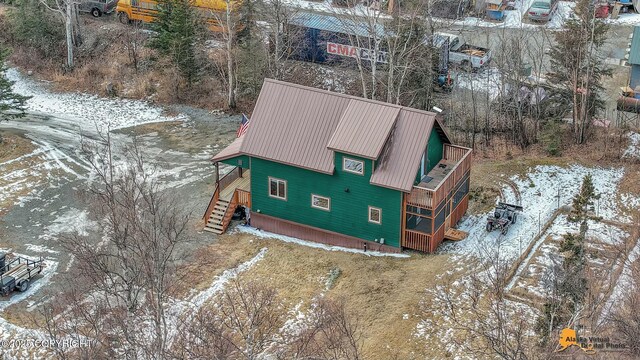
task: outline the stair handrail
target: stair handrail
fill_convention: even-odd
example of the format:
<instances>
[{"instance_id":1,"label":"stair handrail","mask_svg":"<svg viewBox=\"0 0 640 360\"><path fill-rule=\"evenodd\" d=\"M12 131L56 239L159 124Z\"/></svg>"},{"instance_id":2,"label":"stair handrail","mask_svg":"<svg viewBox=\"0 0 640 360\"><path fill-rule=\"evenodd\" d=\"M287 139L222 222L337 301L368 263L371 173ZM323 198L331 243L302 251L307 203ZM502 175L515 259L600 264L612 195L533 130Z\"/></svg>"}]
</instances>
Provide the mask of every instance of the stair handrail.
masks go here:
<instances>
[{"instance_id":1,"label":"stair handrail","mask_svg":"<svg viewBox=\"0 0 640 360\"><path fill-rule=\"evenodd\" d=\"M229 224L237 206L238 200L238 194L236 189L228 205L223 218L222 221L222 233L224 233L228 227Z\"/></svg>"},{"instance_id":2,"label":"stair handrail","mask_svg":"<svg viewBox=\"0 0 640 360\"><path fill-rule=\"evenodd\" d=\"M219 186L216 184L214 192L206 210L203 216L203 220L205 221L205 225L211 215L217 202L218 202L219 196Z\"/></svg>"}]
</instances>

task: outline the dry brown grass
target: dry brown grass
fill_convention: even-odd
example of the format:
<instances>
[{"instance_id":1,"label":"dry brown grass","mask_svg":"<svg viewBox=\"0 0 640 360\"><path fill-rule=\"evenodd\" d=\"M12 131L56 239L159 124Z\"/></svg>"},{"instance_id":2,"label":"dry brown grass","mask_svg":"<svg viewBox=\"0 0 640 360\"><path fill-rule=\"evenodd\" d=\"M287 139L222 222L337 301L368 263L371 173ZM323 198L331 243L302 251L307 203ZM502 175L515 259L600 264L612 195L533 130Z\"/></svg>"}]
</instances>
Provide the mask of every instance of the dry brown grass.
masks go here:
<instances>
[{"instance_id":1,"label":"dry brown grass","mask_svg":"<svg viewBox=\"0 0 640 360\"><path fill-rule=\"evenodd\" d=\"M411 258L374 257L315 249L271 239L260 239L247 234L235 233L219 236L219 242L200 251L195 262L200 265L202 259L213 260L211 265L188 267L189 277L195 281L195 288L201 289L207 286L223 269L232 267L253 257L262 248L268 248L266 256L250 270L240 276L244 279L255 281L273 287L291 308L302 301L304 310L309 306L313 298L321 294L335 298L345 298L350 312L363 331L363 346L368 359L409 358L414 351L425 352L413 336L418 320L415 316L426 289L434 286L437 276L450 269L449 256L412 254ZM331 289L326 289L325 281L330 271L336 267L342 272ZM409 319L403 320L403 314L409 314Z\"/></svg>"},{"instance_id":2,"label":"dry brown grass","mask_svg":"<svg viewBox=\"0 0 640 360\"><path fill-rule=\"evenodd\" d=\"M625 166L625 173L621 181L620 185L620 189L624 189L624 192L638 196L640 196L640 164L629 164Z\"/></svg>"},{"instance_id":3,"label":"dry brown grass","mask_svg":"<svg viewBox=\"0 0 640 360\"><path fill-rule=\"evenodd\" d=\"M5 133L1 133L2 139L0 143L0 163L12 160L18 157L29 153L33 151L35 147L29 140L23 137L13 134Z\"/></svg>"}]
</instances>

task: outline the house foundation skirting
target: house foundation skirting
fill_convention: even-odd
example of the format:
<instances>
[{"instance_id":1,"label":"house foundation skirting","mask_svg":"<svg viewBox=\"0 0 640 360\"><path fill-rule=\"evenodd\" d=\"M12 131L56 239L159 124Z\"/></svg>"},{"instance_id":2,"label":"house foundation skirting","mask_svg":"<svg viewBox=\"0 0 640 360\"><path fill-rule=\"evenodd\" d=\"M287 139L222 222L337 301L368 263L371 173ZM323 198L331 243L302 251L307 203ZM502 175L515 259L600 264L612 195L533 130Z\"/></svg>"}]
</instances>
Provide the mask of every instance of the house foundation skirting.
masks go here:
<instances>
[{"instance_id":1,"label":"house foundation skirting","mask_svg":"<svg viewBox=\"0 0 640 360\"><path fill-rule=\"evenodd\" d=\"M251 216L251 226L265 231L301 239L325 244L363 250L366 243L366 251L377 251L395 253L401 252L401 248L398 248L337 233L305 225L281 219L258 213L252 211Z\"/></svg>"}]
</instances>

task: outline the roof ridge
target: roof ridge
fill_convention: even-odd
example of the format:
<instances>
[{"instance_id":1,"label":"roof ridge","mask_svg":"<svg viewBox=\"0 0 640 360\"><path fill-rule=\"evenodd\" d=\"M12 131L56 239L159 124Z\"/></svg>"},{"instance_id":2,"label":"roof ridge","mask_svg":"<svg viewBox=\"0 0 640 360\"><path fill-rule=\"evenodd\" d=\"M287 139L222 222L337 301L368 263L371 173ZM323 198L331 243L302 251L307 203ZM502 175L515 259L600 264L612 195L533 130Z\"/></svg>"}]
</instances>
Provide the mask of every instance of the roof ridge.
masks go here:
<instances>
[{"instance_id":1,"label":"roof ridge","mask_svg":"<svg viewBox=\"0 0 640 360\"><path fill-rule=\"evenodd\" d=\"M434 116L434 118L437 114L430 111L417 109L400 105L377 100L370 99L347 94L340 93L328 90L297 84L269 78L265 78L264 81L286 86L290 87L294 87L311 91L316 92L327 94L334 96L346 98L353 100L363 101L389 107L399 108L400 110L404 110Z\"/></svg>"}]
</instances>

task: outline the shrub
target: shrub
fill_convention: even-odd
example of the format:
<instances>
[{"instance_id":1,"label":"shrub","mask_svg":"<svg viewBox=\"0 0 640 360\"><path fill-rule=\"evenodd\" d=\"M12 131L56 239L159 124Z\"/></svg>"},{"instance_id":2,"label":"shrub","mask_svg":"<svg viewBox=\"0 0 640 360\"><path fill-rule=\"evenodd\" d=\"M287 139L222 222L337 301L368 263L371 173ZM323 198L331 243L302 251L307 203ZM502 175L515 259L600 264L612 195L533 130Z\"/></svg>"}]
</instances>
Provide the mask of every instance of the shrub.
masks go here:
<instances>
[{"instance_id":1,"label":"shrub","mask_svg":"<svg viewBox=\"0 0 640 360\"><path fill-rule=\"evenodd\" d=\"M9 11L9 22L14 43L27 46L36 49L43 58L59 57L63 56L64 46L64 28L61 21L39 4L38 0L16 0L16 7Z\"/></svg>"}]
</instances>

